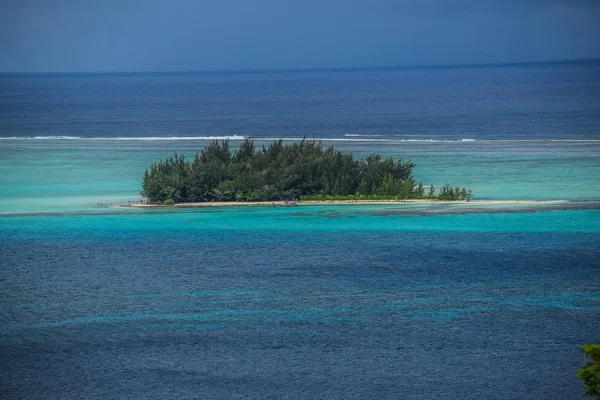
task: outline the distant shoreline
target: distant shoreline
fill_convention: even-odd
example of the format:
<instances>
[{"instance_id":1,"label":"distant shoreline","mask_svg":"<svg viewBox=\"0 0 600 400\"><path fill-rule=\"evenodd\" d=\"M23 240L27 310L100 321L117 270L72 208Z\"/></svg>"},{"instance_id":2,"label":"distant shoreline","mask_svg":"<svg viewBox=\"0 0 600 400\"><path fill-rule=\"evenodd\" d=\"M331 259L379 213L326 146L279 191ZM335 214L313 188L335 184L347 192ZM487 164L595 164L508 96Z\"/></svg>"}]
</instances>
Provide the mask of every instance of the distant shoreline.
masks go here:
<instances>
[{"instance_id":1,"label":"distant shoreline","mask_svg":"<svg viewBox=\"0 0 600 400\"><path fill-rule=\"evenodd\" d=\"M152 209L159 208L209 208L232 207L287 207L319 205L380 205L421 204L459 204L482 205L537 204L554 204L567 202L567 200L472 200L468 202L464 200L452 200L448 201L444 200L420 199L410 199L406 200L346 200L300 201L293 204L285 201L234 202L206 202L184 203L177 203L173 205L161 205L150 203L144 203L122 204L117 207L126 208Z\"/></svg>"}]
</instances>

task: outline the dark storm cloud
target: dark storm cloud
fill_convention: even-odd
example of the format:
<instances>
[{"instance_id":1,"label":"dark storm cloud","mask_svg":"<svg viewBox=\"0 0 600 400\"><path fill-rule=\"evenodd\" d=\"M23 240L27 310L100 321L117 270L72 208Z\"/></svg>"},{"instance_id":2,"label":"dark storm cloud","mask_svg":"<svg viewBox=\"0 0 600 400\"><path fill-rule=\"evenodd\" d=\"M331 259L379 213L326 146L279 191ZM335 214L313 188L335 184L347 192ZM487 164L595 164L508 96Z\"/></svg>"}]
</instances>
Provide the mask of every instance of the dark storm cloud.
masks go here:
<instances>
[{"instance_id":1,"label":"dark storm cloud","mask_svg":"<svg viewBox=\"0 0 600 400\"><path fill-rule=\"evenodd\" d=\"M546 0L452 1L430 0L329 1L235 0L205 1L180 0L166 1L107 0L103 1L41 0L2 1L0 16L0 71L181 70L302 68L325 67L509 62L600 57L600 8L596 0Z\"/></svg>"}]
</instances>

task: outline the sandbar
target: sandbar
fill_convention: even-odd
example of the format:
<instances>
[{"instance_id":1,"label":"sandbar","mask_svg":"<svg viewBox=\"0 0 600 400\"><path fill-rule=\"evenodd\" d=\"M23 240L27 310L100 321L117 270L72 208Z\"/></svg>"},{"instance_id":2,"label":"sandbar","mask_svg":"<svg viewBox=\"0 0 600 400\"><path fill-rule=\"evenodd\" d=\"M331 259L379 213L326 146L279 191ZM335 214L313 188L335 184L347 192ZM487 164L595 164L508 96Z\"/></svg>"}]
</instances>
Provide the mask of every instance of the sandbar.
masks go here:
<instances>
[{"instance_id":1,"label":"sandbar","mask_svg":"<svg viewBox=\"0 0 600 400\"><path fill-rule=\"evenodd\" d=\"M247 202L230 201L226 202L203 202L177 203L173 205L162 205L151 203L132 203L122 204L117 207L146 209L159 208L200 208L223 207L250 207L259 206L263 207L270 206L282 207L316 205L385 205L396 204L453 204L486 205L509 205L513 204L528 205L548 205L569 202L566 200L472 200L468 201L464 200L454 200L416 199L408 199L405 200L312 200L292 202L282 201L269 201Z\"/></svg>"}]
</instances>

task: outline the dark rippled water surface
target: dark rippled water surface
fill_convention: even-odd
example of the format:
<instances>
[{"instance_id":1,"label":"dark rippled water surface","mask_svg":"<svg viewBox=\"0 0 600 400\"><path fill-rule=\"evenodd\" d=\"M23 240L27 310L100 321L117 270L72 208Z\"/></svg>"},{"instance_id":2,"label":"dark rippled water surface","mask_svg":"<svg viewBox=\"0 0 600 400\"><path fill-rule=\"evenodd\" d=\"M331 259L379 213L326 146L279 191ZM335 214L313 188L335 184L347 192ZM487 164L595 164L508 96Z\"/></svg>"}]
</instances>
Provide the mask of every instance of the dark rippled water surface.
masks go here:
<instances>
[{"instance_id":1,"label":"dark rippled water surface","mask_svg":"<svg viewBox=\"0 0 600 400\"><path fill-rule=\"evenodd\" d=\"M295 210L274 209L151 215L4 217L0 222L1 325L0 330L0 385L3 398L131 398L142 399L185 398L427 398L468 399L579 398L582 386L573 372L583 363L579 345L599 340L600 284L597 278L600 255L599 215L597 210L557 211L515 214L414 216L337 211L337 218L326 218L310 207L302 216Z\"/></svg>"},{"instance_id":2,"label":"dark rippled water surface","mask_svg":"<svg viewBox=\"0 0 600 400\"><path fill-rule=\"evenodd\" d=\"M0 75L0 138L64 136L88 138L141 137L194 137L246 135L261 138L296 137L414 140L509 139L576 139L581 140L600 139L600 61L586 61L535 65L491 66L460 68L324 71L239 74L155 74L57 75Z\"/></svg>"}]
</instances>

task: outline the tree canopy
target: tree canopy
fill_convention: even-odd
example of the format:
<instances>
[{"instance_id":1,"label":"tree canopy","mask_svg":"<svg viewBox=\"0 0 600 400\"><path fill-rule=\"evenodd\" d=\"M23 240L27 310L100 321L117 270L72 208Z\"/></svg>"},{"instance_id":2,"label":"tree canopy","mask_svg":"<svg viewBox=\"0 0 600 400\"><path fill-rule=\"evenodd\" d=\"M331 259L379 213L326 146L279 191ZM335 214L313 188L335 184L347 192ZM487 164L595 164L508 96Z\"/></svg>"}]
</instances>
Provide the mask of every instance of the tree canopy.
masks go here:
<instances>
[{"instance_id":1,"label":"tree canopy","mask_svg":"<svg viewBox=\"0 0 600 400\"><path fill-rule=\"evenodd\" d=\"M252 139L245 139L237 151L232 152L228 141L212 141L191 160L186 160L184 156L176 153L151 165L144 174L141 194L152 202L167 204L186 202L232 201L267 201L301 199L325 200L330 199L407 199L436 198L442 200L470 199L473 193L465 188L453 188L447 183L436 197L433 185L426 194L422 184L417 184L411 171L416 166L410 161L395 160L391 157L384 159L381 155L373 154L362 160L356 160L352 154L344 154L332 146L324 148L321 142L307 140L286 144L279 140L257 150Z\"/></svg>"},{"instance_id":2,"label":"tree canopy","mask_svg":"<svg viewBox=\"0 0 600 400\"><path fill-rule=\"evenodd\" d=\"M585 362L583 367L576 372L577 376L582 379L586 390L584 396L600 398L600 345L589 344L582 346L581 351L589 357L592 361Z\"/></svg>"}]
</instances>

